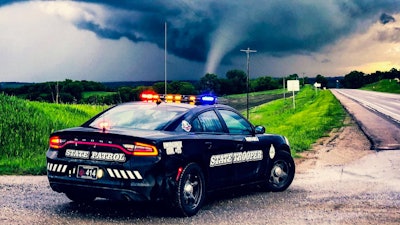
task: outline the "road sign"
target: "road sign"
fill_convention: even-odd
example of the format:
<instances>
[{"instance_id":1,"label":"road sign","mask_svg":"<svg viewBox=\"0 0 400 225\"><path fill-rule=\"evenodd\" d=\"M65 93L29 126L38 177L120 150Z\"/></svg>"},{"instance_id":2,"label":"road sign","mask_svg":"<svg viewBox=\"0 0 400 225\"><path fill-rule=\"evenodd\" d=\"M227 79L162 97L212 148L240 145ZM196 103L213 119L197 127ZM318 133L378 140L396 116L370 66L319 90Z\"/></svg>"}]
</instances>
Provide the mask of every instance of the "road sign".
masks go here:
<instances>
[{"instance_id":1,"label":"road sign","mask_svg":"<svg viewBox=\"0 0 400 225\"><path fill-rule=\"evenodd\" d=\"M315 82L314 85L314 87L319 88L321 87L321 83L319 83Z\"/></svg>"},{"instance_id":2,"label":"road sign","mask_svg":"<svg viewBox=\"0 0 400 225\"><path fill-rule=\"evenodd\" d=\"M287 87L288 91L292 91L293 103L293 107L295 110L295 97L294 93L295 91L299 91L300 89L300 87L299 80L288 80L287 83Z\"/></svg>"},{"instance_id":3,"label":"road sign","mask_svg":"<svg viewBox=\"0 0 400 225\"><path fill-rule=\"evenodd\" d=\"M288 80L287 83L287 87L288 91L299 91L300 89L300 87L299 80Z\"/></svg>"}]
</instances>

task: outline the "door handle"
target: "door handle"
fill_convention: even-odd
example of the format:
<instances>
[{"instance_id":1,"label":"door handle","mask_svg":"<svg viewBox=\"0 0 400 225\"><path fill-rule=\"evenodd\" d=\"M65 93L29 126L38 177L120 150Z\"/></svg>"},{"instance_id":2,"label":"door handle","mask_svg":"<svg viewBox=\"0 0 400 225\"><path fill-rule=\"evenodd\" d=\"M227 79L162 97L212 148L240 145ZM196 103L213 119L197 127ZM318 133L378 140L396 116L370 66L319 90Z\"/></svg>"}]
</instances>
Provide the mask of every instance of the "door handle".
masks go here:
<instances>
[{"instance_id":1,"label":"door handle","mask_svg":"<svg viewBox=\"0 0 400 225\"><path fill-rule=\"evenodd\" d=\"M205 145L209 147L206 147L210 150L212 147L212 142L205 142Z\"/></svg>"}]
</instances>

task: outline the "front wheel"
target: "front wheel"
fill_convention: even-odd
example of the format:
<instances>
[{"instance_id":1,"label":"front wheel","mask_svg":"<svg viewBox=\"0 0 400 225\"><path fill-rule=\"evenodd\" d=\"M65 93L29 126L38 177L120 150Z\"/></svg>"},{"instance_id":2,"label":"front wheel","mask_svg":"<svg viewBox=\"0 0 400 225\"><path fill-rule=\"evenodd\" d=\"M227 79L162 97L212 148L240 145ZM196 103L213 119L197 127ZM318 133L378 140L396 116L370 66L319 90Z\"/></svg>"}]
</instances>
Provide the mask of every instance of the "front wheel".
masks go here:
<instances>
[{"instance_id":1,"label":"front wheel","mask_svg":"<svg viewBox=\"0 0 400 225\"><path fill-rule=\"evenodd\" d=\"M272 162L272 166L267 174L268 178L267 185L267 189L274 192L280 192L285 190L289 187L292 182L294 178L295 170L295 166L294 161L292 157L289 152L283 151L279 151L276 155Z\"/></svg>"},{"instance_id":2,"label":"front wheel","mask_svg":"<svg viewBox=\"0 0 400 225\"><path fill-rule=\"evenodd\" d=\"M181 175L178 180L176 192L175 197L175 205L177 210L180 215L185 216L192 216L196 214L199 210L204 202L205 196L205 181L203 173L200 167L195 163L189 163L182 171Z\"/></svg>"}]
</instances>

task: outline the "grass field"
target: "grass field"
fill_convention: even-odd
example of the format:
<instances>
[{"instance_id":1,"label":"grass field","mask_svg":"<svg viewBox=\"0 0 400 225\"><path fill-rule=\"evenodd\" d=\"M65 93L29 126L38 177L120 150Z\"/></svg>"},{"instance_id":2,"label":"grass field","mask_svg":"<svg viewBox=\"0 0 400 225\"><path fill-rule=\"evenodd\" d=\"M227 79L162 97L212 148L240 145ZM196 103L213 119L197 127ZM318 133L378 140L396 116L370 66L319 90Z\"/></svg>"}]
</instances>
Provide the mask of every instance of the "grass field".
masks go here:
<instances>
[{"instance_id":1,"label":"grass field","mask_svg":"<svg viewBox=\"0 0 400 225\"><path fill-rule=\"evenodd\" d=\"M386 80L381 80L378 82L371 84L367 85L360 89L374 91L391 93L395 93L400 94L400 83L395 80L391 80L385 79Z\"/></svg>"},{"instance_id":2,"label":"grass field","mask_svg":"<svg viewBox=\"0 0 400 225\"><path fill-rule=\"evenodd\" d=\"M285 91L282 89L275 89L277 90L272 90L256 92L249 93L249 95L250 97L262 95L274 95L283 94ZM223 97L229 99L242 98L246 98L247 96L247 94L245 93L243 94L236 94L225 96Z\"/></svg>"},{"instance_id":3,"label":"grass field","mask_svg":"<svg viewBox=\"0 0 400 225\"><path fill-rule=\"evenodd\" d=\"M81 124L99 112L102 111L103 107L86 105L59 105L47 103L32 102L20 99L15 97L11 97L0 94L0 174L45 174L45 153L48 147L48 138L50 133L56 130L79 125Z\"/></svg>"},{"instance_id":4,"label":"grass field","mask_svg":"<svg viewBox=\"0 0 400 225\"><path fill-rule=\"evenodd\" d=\"M45 156L48 146L48 136L53 131L79 125L104 109L104 107L87 105L59 105L47 103L32 102L0 94L0 174L46 174L46 168ZM292 99L277 100L252 108L250 112L250 120L256 125L264 125L269 133L283 134L289 138L294 153L306 150L320 137L326 135L332 128L341 126L345 112L339 103L329 91L321 91L317 93L310 87L305 87L296 95L296 109L292 109Z\"/></svg>"}]
</instances>

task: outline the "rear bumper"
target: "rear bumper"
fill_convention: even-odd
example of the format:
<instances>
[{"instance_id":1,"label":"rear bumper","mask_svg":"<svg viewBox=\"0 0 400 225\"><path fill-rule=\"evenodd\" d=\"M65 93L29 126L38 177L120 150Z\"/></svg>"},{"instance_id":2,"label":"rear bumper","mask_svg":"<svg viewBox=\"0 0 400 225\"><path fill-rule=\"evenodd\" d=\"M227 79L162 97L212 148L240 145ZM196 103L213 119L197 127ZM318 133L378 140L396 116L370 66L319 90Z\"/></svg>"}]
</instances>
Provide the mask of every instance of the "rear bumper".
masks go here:
<instances>
[{"instance_id":1,"label":"rear bumper","mask_svg":"<svg viewBox=\"0 0 400 225\"><path fill-rule=\"evenodd\" d=\"M114 187L110 187L90 185L84 184L68 183L61 181L55 181L58 179L53 179L49 177L50 186L54 191L64 193L72 192L75 193L80 193L84 196L87 192L95 196L104 198L117 200L140 201L146 201L151 200L151 196L147 193L151 193L152 187L143 187L131 189Z\"/></svg>"},{"instance_id":2,"label":"rear bumper","mask_svg":"<svg viewBox=\"0 0 400 225\"><path fill-rule=\"evenodd\" d=\"M138 168L130 169L121 165L117 166L113 165L90 165L98 167L98 170L102 171L100 176L95 179L82 179L77 176L78 168L81 163L73 163L65 161L52 160L48 160L47 167L47 174L50 185L53 191L64 193L72 192L85 194L86 193L99 197L110 199L139 201L158 200L164 199L172 193L174 182L165 175L165 173L154 173L155 169Z\"/></svg>"}]
</instances>

